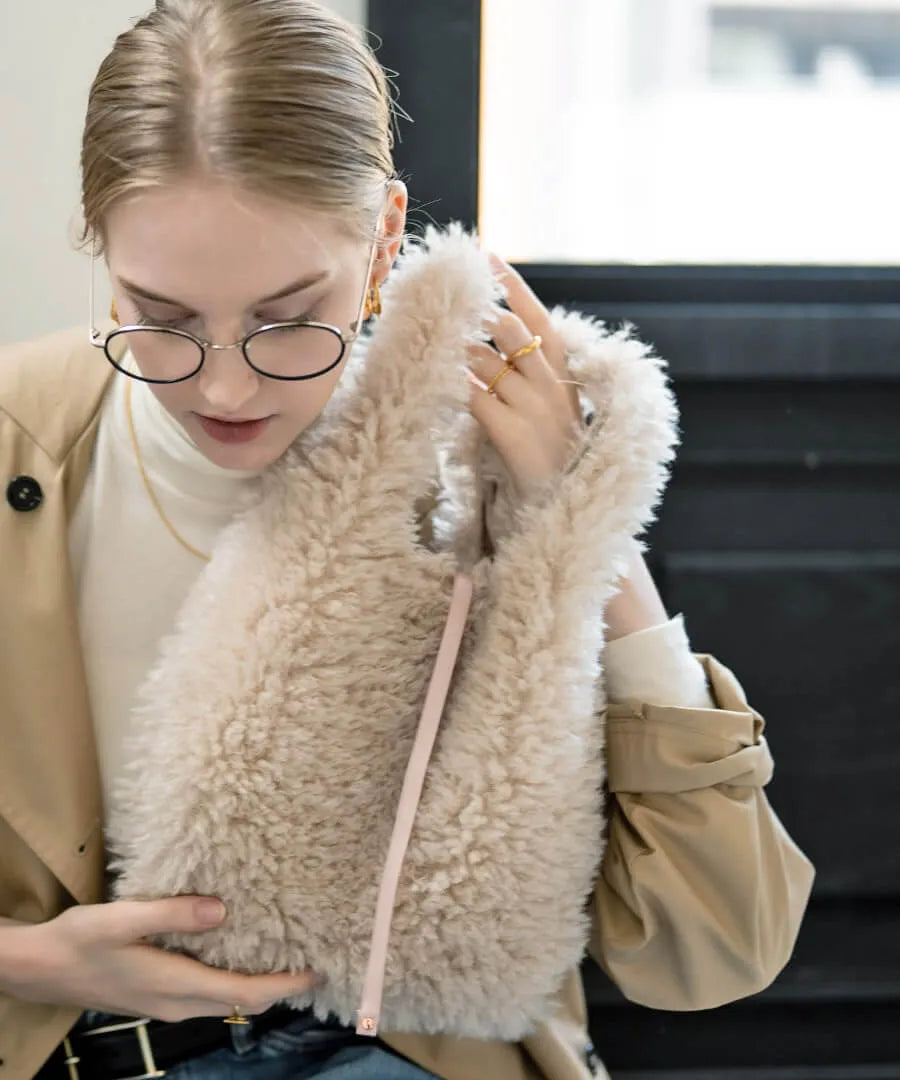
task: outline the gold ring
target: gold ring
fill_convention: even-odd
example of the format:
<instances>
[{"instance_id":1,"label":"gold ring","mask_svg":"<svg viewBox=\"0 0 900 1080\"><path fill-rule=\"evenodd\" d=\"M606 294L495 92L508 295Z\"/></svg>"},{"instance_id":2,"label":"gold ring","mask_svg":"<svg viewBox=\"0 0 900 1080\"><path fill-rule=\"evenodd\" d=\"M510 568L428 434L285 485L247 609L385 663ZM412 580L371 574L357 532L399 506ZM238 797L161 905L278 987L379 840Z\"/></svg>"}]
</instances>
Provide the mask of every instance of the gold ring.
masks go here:
<instances>
[{"instance_id":1,"label":"gold ring","mask_svg":"<svg viewBox=\"0 0 900 1080\"><path fill-rule=\"evenodd\" d=\"M542 344L542 337L539 335L535 335L531 342L527 345L517 350L513 353L506 357L507 363L513 363L520 358L530 354L540 348Z\"/></svg>"},{"instance_id":2,"label":"gold ring","mask_svg":"<svg viewBox=\"0 0 900 1080\"><path fill-rule=\"evenodd\" d=\"M496 397L496 392L495 388L505 376L515 369L515 364L511 362L507 359L503 368L491 381L486 388L486 392Z\"/></svg>"},{"instance_id":3,"label":"gold ring","mask_svg":"<svg viewBox=\"0 0 900 1080\"><path fill-rule=\"evenodd\" d=\"M242 1015L242 1006L238 1005L234 1005L232 1011L232 1015L224 1019L224 1023L236 1025L248 1025L250 1021Z\"/></svg>"}]
</instances>

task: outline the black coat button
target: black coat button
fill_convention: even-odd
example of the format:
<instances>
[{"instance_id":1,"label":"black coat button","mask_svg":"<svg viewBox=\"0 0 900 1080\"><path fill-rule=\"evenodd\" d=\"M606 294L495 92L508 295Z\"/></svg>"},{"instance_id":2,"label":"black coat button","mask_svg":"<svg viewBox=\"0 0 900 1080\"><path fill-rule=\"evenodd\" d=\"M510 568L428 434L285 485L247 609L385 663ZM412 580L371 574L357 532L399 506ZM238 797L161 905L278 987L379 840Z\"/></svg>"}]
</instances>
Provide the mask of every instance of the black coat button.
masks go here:
<instances>
[{"instance_id":1,"label":"black coat button","mask_svg":"<svg viewBox=\"0 0 900 1080\"><path fill-rule=\"evenodd\" d=\"M32 511L38 508L43 500L43 493L40 485L34 478L27 476L20 476L15 478L9 483L6 494L9 505L15 510L22 512Z\"/></svg>"}]
</instances>

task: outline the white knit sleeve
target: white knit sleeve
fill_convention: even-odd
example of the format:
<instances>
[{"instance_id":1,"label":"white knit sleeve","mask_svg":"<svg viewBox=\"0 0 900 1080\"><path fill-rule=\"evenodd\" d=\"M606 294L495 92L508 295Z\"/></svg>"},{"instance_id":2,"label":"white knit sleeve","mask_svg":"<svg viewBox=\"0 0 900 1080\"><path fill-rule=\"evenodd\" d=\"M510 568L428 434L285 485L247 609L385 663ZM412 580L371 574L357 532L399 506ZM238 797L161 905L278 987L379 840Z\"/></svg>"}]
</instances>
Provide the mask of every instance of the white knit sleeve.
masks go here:
<instances>
[{"instance_id":1,"label":"white knit sleeve","mask_svg":"<svg viewBox=\"0 0 900 1080\"><path fill-rule=\"evenodd\" d=\"M653 705L712 709L716 707L709 690L704 669L691 650L682 614L665 623L612 640L605 647L603 665L609 702L617 703L634 700Z\"/></svg>"}]
</instances>

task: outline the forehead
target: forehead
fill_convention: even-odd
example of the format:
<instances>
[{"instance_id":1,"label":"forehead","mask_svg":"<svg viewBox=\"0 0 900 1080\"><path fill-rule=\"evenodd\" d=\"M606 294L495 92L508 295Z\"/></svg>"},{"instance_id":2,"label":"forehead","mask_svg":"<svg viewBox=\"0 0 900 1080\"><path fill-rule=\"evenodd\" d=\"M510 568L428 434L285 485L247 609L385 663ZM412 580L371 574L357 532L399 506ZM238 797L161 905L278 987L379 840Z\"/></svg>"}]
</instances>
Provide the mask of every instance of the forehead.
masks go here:
<instances>
[{"instance_id":1,"label":"forehead","mask_svg":"<svg viewBox=\"0 0 900 1080\"><path fill-rule=\"evenodd\" d=\"M343 228L336 217L223 185L200 181L185 182L170 186L148 189L112 205L105 223L107 261L112 273L196 305L213 301L225 304L275 292L296 278L326 271L333 280L339 277L345 264L354 271L364 247Z\"/></svg>"}]
</instances>

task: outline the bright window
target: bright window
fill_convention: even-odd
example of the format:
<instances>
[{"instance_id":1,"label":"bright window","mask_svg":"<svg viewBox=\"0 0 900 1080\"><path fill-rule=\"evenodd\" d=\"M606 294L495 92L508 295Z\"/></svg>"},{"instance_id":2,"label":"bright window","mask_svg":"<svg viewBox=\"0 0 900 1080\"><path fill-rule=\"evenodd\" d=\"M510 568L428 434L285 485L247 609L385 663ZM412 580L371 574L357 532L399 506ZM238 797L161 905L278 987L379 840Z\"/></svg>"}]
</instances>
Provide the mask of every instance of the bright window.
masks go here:
<instances>
[{"instance_id":1,"label":"bright window","mask_svg":"<svg viewBox=\"0 0 900 1080\"><path fill-rule=\"evenodd\" d=\"M480 227L487 244L510 257L530 261L603 263L900 265L900 0L484 0Z\"/></svg>"}]
</instances>

